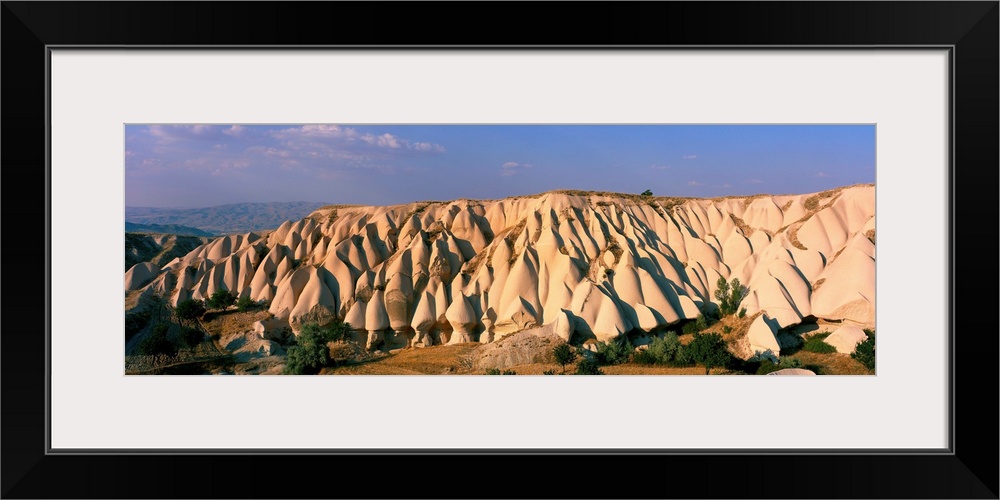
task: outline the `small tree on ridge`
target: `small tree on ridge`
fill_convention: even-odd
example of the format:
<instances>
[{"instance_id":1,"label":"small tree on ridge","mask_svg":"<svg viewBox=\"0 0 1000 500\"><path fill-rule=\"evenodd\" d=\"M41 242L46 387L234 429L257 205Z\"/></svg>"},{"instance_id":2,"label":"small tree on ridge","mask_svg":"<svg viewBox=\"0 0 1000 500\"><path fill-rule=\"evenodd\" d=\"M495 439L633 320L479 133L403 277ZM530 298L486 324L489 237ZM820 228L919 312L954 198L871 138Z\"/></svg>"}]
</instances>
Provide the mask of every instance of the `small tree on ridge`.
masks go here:
<instances>
[{"instance_id":1,"label":"small tree on ridge","mask_svg":"<svg viewBox=\"0 0 1000 500\"><path fill-rule=\"evenodd\" d=\"M577 357L576 353L569 344L560 344L553 349L553 354L557 363L561 365L563 374L565 372L565 365L573 363Z\"/></svg>"}]
</instances>

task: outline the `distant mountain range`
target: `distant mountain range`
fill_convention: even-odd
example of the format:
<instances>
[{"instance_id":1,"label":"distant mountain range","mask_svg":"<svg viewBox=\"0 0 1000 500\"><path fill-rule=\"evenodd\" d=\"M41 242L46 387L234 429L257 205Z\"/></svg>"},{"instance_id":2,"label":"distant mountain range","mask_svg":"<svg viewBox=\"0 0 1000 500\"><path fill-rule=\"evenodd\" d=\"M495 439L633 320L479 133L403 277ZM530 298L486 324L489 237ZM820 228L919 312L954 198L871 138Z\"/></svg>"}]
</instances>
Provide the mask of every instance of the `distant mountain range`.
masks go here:
<instances>
[{"instance_id":1,"label":"distant mountain range","mask_svg":"<svg viewBox=\"0 0 1000 500\"><path fill-rule=\"evenodd\" d=\"M142 224L125 221L125 231L133 233L156 234L168 234L182 236L198 236L211 237L216 235L214 234L197 228L176 224Z\"/></svg>"},{"instance_id":2,"label":"distant mountain range","mask_svg":"<svg viewBox=\"0 0 1000 500\"><path fill-rule=\"evenodd\" d=\"M170 233L202 236L213 235L242 234L253 231L273 230L287 220L298 221L327 203L313 202L268 202L264 203L246 203L230 204L211 207L186 209L125 206L126 231L130 231L128 223L149 226L183 226L184 233ZM171 232L167 231L135 229L136 232Z\"/></svg>"}]
</instances>

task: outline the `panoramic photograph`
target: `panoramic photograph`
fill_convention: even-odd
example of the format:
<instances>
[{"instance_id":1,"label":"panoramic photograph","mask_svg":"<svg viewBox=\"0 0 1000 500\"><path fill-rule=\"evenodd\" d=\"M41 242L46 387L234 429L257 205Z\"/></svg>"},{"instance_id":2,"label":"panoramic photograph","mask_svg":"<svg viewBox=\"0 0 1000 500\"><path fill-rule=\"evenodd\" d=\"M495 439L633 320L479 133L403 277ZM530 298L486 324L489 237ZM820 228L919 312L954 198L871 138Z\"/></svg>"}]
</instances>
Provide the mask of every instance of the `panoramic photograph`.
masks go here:
<instances>
[{"instance_id":1,"label":"panoramic photograph","mask_svg":"<svg viewBox=\"0 0 1000 500\"><path fill-rule=\"evenodd\" d=\"M124 126L124 374L129 375L805 375L875 375L875 217L875 125L626 125L128 124Z\"/></svg>"}]
</instances>

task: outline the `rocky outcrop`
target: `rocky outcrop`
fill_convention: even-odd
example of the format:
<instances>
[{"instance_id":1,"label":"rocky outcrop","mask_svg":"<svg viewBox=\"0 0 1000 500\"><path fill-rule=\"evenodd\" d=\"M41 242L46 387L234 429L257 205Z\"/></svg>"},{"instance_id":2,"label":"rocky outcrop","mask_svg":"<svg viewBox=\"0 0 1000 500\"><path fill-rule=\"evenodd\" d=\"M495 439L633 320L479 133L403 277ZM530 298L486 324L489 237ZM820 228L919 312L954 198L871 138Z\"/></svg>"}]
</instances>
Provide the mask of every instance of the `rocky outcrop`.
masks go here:
<instances>
[{"instance_id":1,"label":"rocky outcrop","mask_svg":"<svg viewBox=\"0 0 1000 500\"><path fill-rule=\"evenodd\" d=\"M556 333L554 324L522 331L505 337L500 340L481 347L475 351L473 362L473 369L484 370L493 368L502 369L519 365L538 363L554 363L553 348L564 342Z\"/></svg>"},{"instance_id":2,"label":"rocky outcrop","mask_svg":"<svg viewBox=\"0 0 1000 500\"><path fill-rule=\"evenodd\" d=\"M491 342L524 330L553 325L558 338L608 340L635 330L656 330L696 318L702 308L712 307L717 280L737 278L750 289L742 304L748 314L767 313L751 327L751 345L779 352L774 332L812 317L871 326L874 320L874 185L861 185L813 194L678 200L561 192L492 201L463 200L378 207L350 206L323 207L300 221L287 221L271 232L220 237L162 266L161 277L141 286L146 271L134 270L126 287L156 286L170 294L173 303L188 297L205 298L221 288L257 300L270 300L270 312L297 331L304 322L344 319L373 346L392 338L393 345L425 346L440 343Z\"/></svg>"}]
</instances>

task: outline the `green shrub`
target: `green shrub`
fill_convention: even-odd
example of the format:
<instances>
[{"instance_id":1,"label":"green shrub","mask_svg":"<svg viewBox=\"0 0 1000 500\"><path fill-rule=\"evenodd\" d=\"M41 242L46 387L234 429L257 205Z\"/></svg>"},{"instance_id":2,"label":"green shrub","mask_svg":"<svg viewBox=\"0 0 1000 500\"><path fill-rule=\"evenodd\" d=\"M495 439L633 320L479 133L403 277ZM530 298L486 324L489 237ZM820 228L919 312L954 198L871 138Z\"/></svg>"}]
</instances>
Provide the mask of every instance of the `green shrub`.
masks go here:
<instances>
[{"instance_id":1,"label":"green shrub","mask_svg":"<svg viewBox=\"0 0 1000 500\"><path fill-rule=\"evenodd\" d=\"M707 375L712 367L723 367L728 365L733 357L726 348L726 344L720 335L715 333L706 334L696 333L693 340L685 349L692 360L705 366Z\"/></svg>"},{"instance_id":2,"label":"green shrub","mask_svg":"<svg viewBox=\"0 0 1000 500\"><path fill-rule=\"evenodd\" d=\"M724 334L728 334L732 332L732 327L728 325L724 325L722 328L722 330Z\"/></svg>"},{"instance_id":3,"label":"green shrub","mask_svg":"<svg viewBox=\"0 0 1000 500\"><path fill-rule=\"evenodd\" d=\"M769 359L765 359L761 361L760 365L756 371L756 375L764 375L781 369L778 364Z\"/></svg>"},{"instance_id":4,"label":"green shrub","mask_svg":"<svg viewBox=\"0 0 1000 500\"><path fill-rule=\"evenodd\" d=\"M306 331L304 328L296 339L296 345L289 347L287 351L286 365L283 371L287 374L314 374L329 363L329 349L317 330Z\"/></svg>"},{"instance_id":5,"label":"green shrub","mask_svg":"<svg viewBox=\"0 0 1000 500\"><path fill-rule=\"evenodd\" d=\"M511 370L505 370L500 374L503 375L517 375L517 373L515 371Z\"/></svg>"},{"instance_id":6,"label":"green shrub","mask_svg":"<svg viewBox=\"0 0 1000 500\"><path fill-rule=\"evenodd\" d=\"M586 358L577 363L576 375L603 375L603 372L595 359Z\"/></svg>"},{"instance_id":7,"label":"green shrub","mask_svg":"<svg viewBox=\"0 0 1000 500\"><path fill-rule=\"evenodd\" d=\"M676 333L672 332L668 332L662 337L654 338L648 348L635 354L635 362L642 364L655 364L672 365L677 366L687 364L687 360L683 353L683 347Z\"/></svg>"},{"instance_id":8,"label":"green shrub","mask_svg":"<svg viewBox=\"0 0 1000 500\"><path fill-rule=\"evenodd\" d=\"M236 304L237 309L241 312L245 312L259 309L263 308L264 301L258 302L253 300L248 296L244 296L237 301Z\"/></svg>"},{"instance_id":9,"label":"green shrub","mask_svg":"<svg viewBox=\"0 0 1000 500\"><path fill-rule=\"evenodd\" d=\"M595 358L598 364L602 365L621 364L629 362L633 353L633 348L627 337L621 336L609 342L598 341L597 346L597 350L595 353Z\"/></svg>"},{"instance_id":10,"label":"green shrub","mask_svg":"<svg viewBox=\"0 0 1000 500\"><path fill-rule=\"evenodd\" d=\"M778 364L768 359L760 361L760 365L757 369L757 375L767 375L768 373L775 372L781 369Z\"/></svg>"},{"instance_id":11,"label":"green shrub","mask_svg":"<svg viewBox=\"0 0 1000 500\"><path fill-rule=\"evenodd\" d=\"M745 317L747 312L747 309L744 307L740 309L738 314L737 317L741 319Z\"/></svg>"},{"instance_id":12,"label":"green shrub","mask_svg":"<svg viewBox=\"0 0 1000 500\"><path fill-rule=\"evenodd\" d=\"M491 368L486 370L485 374L488 375L501 375L501 371L497 368Z\"/></svg>"},{"instance_id":13,"label":"green shrub","mask_svg":"<svg viewBox=\"0 0 1000 500\"><path fill-rule=\"evenodd\" d=\"M331 365L328 342L346 339L350 331L350 324L338 320L326 326L322 327L315 323L308 323L303 325L299 334L295 339L295 345L288 347L286 365L284 372L288 374L316 374L322 367Z\"/></svg>"},{"instance_id":14,"label":"green shrub","mask_svg":"<svg viewBox=\"0 0 1000 500\"><path fill-rule=\"evenodd\" d=\"M165 322L160 322L155 324L152 330L139 344L136 348L136 352L141 355L161 355L159 354L173 355L177 353L177 347L166 338L170 328L170 324Z\"/></svg>"},{"instance_id":15,"label":"green shrub","mask_svg":"<svg viewBox=\"0 0 1000 500\"><path fill-rule=\"evenodd\" d=\"M851 357L864 365L868 370L875 370L875 331L870 329L864 329L867 339L856 345L854 350L851 354Z\"/></svg>"},{"instance_id":16,"label":"green shrub","mask_svg":"<svg viewBox=\"0 0 1000 500\"><path fill-rule=\"evenodd\" d=\"M191 321L193 322L205 314L206 310L203 301L192 299L186 299L178 303L174 310L178 318L182 321Z\"/></svg>"},{"instance_id":17,"label":"green shrub","mask_svg":"<svg viewBox=\"0 0 1000 500\"><path fill-rule=\"evenodd\" d=\"M574 349L568 344L561 344L553 348L553 354L555 361L561 365L563 373L565 371L565 365L573 363L577 359L577 355Z\"/></svg>"},{"instance_id":18,"label":"green shrub","mask_svg":"<svg viewBox=\"0 0 1000 500\"><path fill-rule=\"evenodd\" d=\"M149 312L143 311L141 312L131 313L125 315L125 340L127 341L133 337L143 329L146 327L150 319Z\"/></svg>"},{"instance_id":19,"label":"green shrub","mask_svg":"<svg viewBox=\"0 0 1000 500\"><path fill-rule=\"evenodd\" d=\"M636 352L633 356L633 362L637 364L648 365L661 364L660 360L655 356L651 353L649 348Z\"/></svg>"},{"instance_id":20,"label":"green shrub","mask_svg":"<svg viewBox=\"0 0 1000 500\"><path fill-rule=\"evenodd\" d=\"M196 328L188 327L182 327L180 338L181 344L189 348L193 348L202 343L205 337L204 332Z\"/></svg>"},{"instance_id":21,"label":"green shrub","mask_svg":"<svg viewBox=\"0 0 1000 500\"><path fill-rule=\"evenodd\" d=\"M139 306L143 311L149 315L150 319L159 322L170 320L170 308L168 300L163 296L157 293L151 293L140 296Z\"/></svg>"},{"instance_id":22,"label":"green shrub","mask_svg":"<svg viewBox=\"0 0 1000 500\"><path fill-rule=\"evenodd\" d=\"M643 192L642 192L640 196L647 197L651 197L653 196L653 192L650 190L648 189Z\"/></svg>"},{"instance_id":23,"label":"green shrub","mask_svg":"<svg viewBox=\"0 0 1000 500\"><path fill-rule=\"evenodd\" d=\"M720 276L717 282L717 289L714 295L719 302L719 308L721 316L728 316L737 312L739 304L748 293L748 288L742 285L737 277L730 282L726 282L725 278Z\"/></svg>"},{"instance_id":24,"label":"green shrub","mask_svg":"<svg viewBox=\"0 0 1000 500\"><path fill-rule=\"evenodd\" d=\"M205 301L205 306L210 309L224 310L236 302L236 296L228 290L216 290L209 299Z\"/></svg>"},{"instance_id":25,"label":"green shrub","mask_svg":"<svg viewBox=\"0 0 1000 500\"><path fill-rule=\"evenodd\" d=\"M555 375L555 370L553 369L549 369L551 370L547 370L543 371L543 375Z\"/></svg>"},{"instance_id":26,"label":"green shrub","mask_svg":"<svg viewBox=\"0 0 1000 500\"><path fill-rule=\"evenodd\" d=\"M802 368L802 363L799 359L786 357L781 359L777 364L772 360L768 358L762 360L759 367L756 371L756 374L761 375L784 369L793 368Z\"/></svg>"},{"instance_id":27,"label":"green shrub","mask_svg":"<svg viewBox=\"0 0 1000 500\"><path fill-rule=\"evenodd\" d=\"M811 336L806 340L802 347L803 350L818 353L831 353L836 352L836 348L823 340L830 335L830 332L824 332L822 333L818 333Z\"/></svg>"},{"instance_id":28,"label":"green shrub","mask_svg":"<svg viewBox=\"0 0 1000 500\"><path fill-rule=\"evenodd\" d=\"M694 334L700 332L702 328L699 324L699 321L692 321L685 324L682 328L682 333L687 334ZM701 316L698 317L701 318Z\"/></svg>"}]
</instances>

